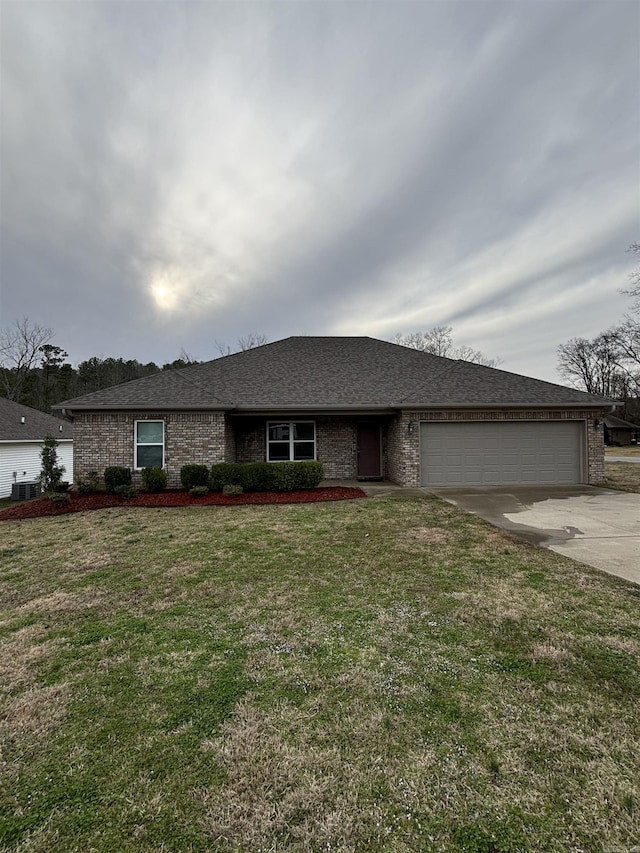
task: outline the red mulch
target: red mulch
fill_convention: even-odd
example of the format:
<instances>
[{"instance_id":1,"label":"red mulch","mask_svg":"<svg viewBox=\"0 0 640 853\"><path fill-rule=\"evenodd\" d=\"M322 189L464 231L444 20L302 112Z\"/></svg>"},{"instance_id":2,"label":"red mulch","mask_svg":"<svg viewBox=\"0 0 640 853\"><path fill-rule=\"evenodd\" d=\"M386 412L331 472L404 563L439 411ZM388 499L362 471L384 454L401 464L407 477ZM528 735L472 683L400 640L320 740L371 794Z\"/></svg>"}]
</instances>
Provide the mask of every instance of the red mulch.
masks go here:
<instances>
[{"instance_id":1,"label":"red mulch","mask_svg":"<svg viewBox=\"0 0 640 853\"><path fill-rule=\"evenodd\" d=\"M65 504L53 503L46 497L37 498L0 511L0 520L26 519L47 516L56 516L74 512L80 512L115 507L171 507L194 506L230 506L248 504L285 504L309 502L345 500L365 497L365 493L358 488L338 487L319 487L314 489L286 492L264 492L248 493L233 497L225 497L221 493L211 492L202 497L193 497L183 490L168 490L158 493L139 493L137 497L131 500L124 500L117 496L101 492L96 494L82 495L76 492L69 492L70 502Z\"/></svg>"}]
</instances>

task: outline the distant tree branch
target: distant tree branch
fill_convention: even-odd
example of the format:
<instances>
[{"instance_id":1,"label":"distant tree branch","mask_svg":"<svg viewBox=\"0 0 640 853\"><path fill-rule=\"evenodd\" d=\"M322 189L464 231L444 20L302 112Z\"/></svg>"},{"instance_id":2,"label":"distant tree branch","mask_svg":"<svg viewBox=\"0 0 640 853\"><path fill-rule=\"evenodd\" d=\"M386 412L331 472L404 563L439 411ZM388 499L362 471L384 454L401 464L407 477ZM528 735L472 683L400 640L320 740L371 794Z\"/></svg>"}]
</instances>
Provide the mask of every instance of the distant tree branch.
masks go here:
<instances>
[{"instance_id":1,"label":"distant tree branch","mask_svg":"<svg viewBox=\"0 0 640 853\"><path fill-rule=\"evenodd\" d=\"M435 355L452 359L466 361L489 367L497 367L502 361L498 358L489 358L480 351L464 345L456 347L453 342L453 327L437 326L430 330L422 332L418 331L404 335L398 333L391 339L394 343Z\"/></svg>"},{"instance_id":2,"label":"distant tree branch","mask_svg":"<svg viewBox=\"0 0 640 853\"><path fill-rule=\"evenodd\" d=\"M239 351L245 351L265 345L269 341L267 336L256 332L252 332L237 339L237 345L235 349L229 345L216 339L214 342L216 349L221 357L227 356Z\"/></svg>"},{"instance_id":3,"label":"distant tree branch","mask_svg":"<svg viewBox=\"0 0 640 853\"><path fill-rule=\"evenodd\" d=\"M36 366L41 356L40 349L53 337L53 332L50 328L31 323L25 316L0 332L0 361L3 385L7 398L19 402L28 373Z\"/></svg>"}]
</instances>

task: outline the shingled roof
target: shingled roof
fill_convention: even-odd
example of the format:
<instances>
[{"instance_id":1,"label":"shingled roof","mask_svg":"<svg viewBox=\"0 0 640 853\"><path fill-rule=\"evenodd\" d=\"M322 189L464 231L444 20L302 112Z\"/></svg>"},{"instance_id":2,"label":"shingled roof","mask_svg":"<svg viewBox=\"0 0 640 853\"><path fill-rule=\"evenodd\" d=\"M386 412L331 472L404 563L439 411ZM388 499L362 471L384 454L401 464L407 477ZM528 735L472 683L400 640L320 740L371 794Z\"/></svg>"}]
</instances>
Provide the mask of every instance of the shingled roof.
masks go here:
<instances>
[{"instance_id":1,"label":"shingled roof","mask_svg":"<svg viewBox=\"0 0 640 853\"><path fill-rule=\"evenodd\" d=\"M62 402L55 407L72 411L210 409L243 411L330 410L385 410L402 408L479 407L567 407L602 408L612 404L609 400L572 389L496 369L428 354L402 346L366 337L291 337L270 344L178 370L160 373Z\"/></svg>"},{"instance_id":2,"label":"shingled roof","mask_svg":"<svg viewBox=\"0 0 640 853\"><path fill-rule=\"evenodd\" d=\"M43 412L9 400L5 398L0 398L0 442L41 441L49 434L58 440L73 439L73 425L68 421L57 418Z\"/></svg>"}]
</instances>

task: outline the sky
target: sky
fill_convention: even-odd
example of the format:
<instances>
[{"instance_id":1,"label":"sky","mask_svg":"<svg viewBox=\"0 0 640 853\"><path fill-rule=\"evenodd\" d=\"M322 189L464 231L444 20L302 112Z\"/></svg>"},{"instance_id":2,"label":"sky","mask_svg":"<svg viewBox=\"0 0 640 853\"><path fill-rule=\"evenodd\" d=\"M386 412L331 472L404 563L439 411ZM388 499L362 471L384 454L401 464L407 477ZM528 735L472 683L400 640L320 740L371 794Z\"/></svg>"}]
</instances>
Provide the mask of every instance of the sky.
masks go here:
<instances>
[{"instance_id":1,"label":"sky","mask_svg":"<svg viewBox=\"0 0 640 853\"><path fill-rule=\"evenodd\" d=\"M631 301L622 294L635 260L626 250L640 235L640 3L623 0L539 0L407 2L234 2L127 0L108 2L0 0L0 329L23 317L55 331L53 343L65 349L74 365L91 356L132 358L163 364L185 351L201 361L219 356L217 342L234 346L238 338L254 331L273 341L292 335L366 335L382 338L452 325L454 341L501 359L502 369L558 382L556 348L573 337L592 337L620 320Z\"/></svg>"}]
</instances>

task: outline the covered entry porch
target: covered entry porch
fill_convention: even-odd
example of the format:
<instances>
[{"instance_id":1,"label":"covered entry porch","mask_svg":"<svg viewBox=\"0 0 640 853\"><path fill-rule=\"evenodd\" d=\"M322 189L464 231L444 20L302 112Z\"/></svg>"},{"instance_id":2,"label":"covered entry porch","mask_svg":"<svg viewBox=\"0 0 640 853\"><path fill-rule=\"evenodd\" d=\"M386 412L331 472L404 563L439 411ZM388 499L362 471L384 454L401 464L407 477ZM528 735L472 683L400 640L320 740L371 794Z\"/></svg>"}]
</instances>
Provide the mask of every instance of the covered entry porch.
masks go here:
<instances>
[{"instance_id":1,"label":"covered entry porch","mask_svg":"<svg viewBox=\"0 0 640 853\"><path fill-rule=\"evenodd\" d=\"M228 415L235 446L235 461L242 462L289 460L293 461L316 460L323 463L325 478L329 480L383 480L387 475L387 436L390 417L370 414L355 415L303 413Z\"/></svg>"}]
</instances>

